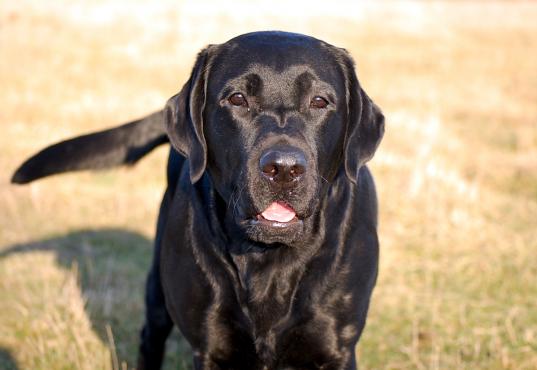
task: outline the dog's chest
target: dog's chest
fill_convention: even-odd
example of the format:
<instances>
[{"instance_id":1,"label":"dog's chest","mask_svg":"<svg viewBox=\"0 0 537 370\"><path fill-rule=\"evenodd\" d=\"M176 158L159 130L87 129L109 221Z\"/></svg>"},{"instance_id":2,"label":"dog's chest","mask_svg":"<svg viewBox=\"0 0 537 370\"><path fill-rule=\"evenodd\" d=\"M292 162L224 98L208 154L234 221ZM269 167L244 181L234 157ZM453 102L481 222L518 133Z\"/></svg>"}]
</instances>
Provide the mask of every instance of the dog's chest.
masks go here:
<instances>
[{"instance_id":1,"label":"dog's chest","mask_svg":"<svg viewBox=\"0 0 537 370\"><path fill-rule=\"evenodd\" d=\"M303 269L296 268L266 269L254 263L248 262L243 265L239 264L237 274L239 287L237 294L237 299L243 313L250 323L252 332L255 338L261 338L268 343L273 343L270 333L286 325L296 307L294 303L300 287L300 283L303 273Z\"/></svg>"},{"instance_id":2,"label":"dog's chest","mask_svg":"<svg viewBox=\"0 0 537 370\"><path fill-rule=\"evenodd\" d=\"M326 358L331 358L337 335L333 327L326 321L326 317L315 312L305 303L310 300L304 296L306 291L312 291L307 282L305 268L288 268L264 270L261 266L257 266L249 261L246 269L239 268L240 292L238 296L239 303L249 336L253 339L254 350L259 369L275 370L282 368L296 368L297 364L305 360L304 356L315 358L315 363L323 363ZM321 308L317 303L317 309Z\"/></svg>"},{"instance_id":3,"label":"dog's chest","mask_svg":"<svg viewBox=\"0 0 537 370\"><path fill-rule=\"evenodd\" d=\"M310 369L318 369L323 364L337 362L340 357L337 347L337 329L333 319L317 312L309 312L294 305L293 300L282 303L268 299L249 304L247 308L243 308L247 323L243 328L245 336L240 334L241 330L237 330L238 325L230 320L226 321L228 335L224 340L228 345L228 359L235 363L233 349L240 348L241 356L239 361L241 365L249 364L245 367L251 370ZM246 343L239 339L247 337Z\"/></svg>"}]
</instances>

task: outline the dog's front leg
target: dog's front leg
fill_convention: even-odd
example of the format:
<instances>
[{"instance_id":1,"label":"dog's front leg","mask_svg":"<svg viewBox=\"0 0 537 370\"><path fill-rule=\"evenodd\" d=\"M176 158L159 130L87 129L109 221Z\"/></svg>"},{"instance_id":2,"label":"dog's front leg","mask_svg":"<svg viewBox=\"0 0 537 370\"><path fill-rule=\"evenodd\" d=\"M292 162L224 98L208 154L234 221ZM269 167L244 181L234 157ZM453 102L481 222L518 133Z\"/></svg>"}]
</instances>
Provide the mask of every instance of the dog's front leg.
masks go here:
<instances>
[{"instance_id":1,"label":"dog's front leg","mask_svg":"<svg viewBox=\"0 0 537 370\"><path fill-rule=\"evenodd\" d=\"M165 342L169 335L173 327L173 323L169 314L166 308L160 274L160 257L161 245L164 228L167 218L169 199L169 189L167 189L161 205L157 227L153 260L152 265L147 280L145 297L146 309L146 319L141 334L141 341L138 360L137 370L157 370L161 368L165 349Z\"/></svg>"}]
</instances>

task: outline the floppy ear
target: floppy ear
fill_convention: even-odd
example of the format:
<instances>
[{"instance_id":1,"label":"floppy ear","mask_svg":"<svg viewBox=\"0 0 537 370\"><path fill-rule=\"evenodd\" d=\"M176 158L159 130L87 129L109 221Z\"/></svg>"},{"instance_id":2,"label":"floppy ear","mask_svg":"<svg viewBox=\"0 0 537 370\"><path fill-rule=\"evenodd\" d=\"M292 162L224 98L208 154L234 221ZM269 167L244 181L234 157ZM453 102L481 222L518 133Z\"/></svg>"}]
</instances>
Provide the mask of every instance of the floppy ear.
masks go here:
<instances>
[{"instance_id":1,"label":"floppy ear","mask_svg":"<svg viewBox=\"0 0 537 370\"><path fill-rule=\"evenodd\" d=\"M360 86L354 70L354 66L351 59L347 56L347 60L346 65L347 69L348 109L348 121L344 158L344 162L346 174L350 181L356 184L359 168L372 158L381 140L384 133L384 116L379 108L368 96Z\"/></svg>"},{"instance_id":2,"label":"floppy ear","mask_svg":"<svg viewBox=\"0 0 537 370\"><path fill-rule=\"evenodd\" d=\"M206 89L207 59L208 47L199 53L190 77L180 92L168 100L164 109L167 132L173 147L183 155L188 158L191 182L194 183L198 181L205 171L207 160L207 152L206 143L203 132L203 114L205 105Z\"/></svg>"}]
</instances>

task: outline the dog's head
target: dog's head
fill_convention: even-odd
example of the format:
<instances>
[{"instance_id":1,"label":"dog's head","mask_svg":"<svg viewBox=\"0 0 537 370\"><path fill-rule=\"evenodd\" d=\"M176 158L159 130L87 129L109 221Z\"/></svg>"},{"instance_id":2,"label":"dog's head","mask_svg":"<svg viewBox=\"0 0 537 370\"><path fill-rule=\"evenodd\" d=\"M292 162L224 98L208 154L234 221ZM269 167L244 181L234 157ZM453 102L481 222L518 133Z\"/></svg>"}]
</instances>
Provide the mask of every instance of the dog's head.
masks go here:
<instances>
[{"instance_id":1,"label":"dog's head","mask_svg":"<svg viewBox=\"0 0 537 370\"><path fill-rule=\"evenodd\" d=\"M180 92L169 100L166 107L168 133L173 146L188 158L191 182L196 183L207 170L218 193L228 205L229 218L249 239L267 244L274 243L292 244L311 228L311 216L317 211L330 185L338 175L347 176L349 181L356 183L359 168L372 157L384 132L384 118L377 106L372 102L359 85L352 60L346 51L307 36L278 32L260 32L240 36L220 45L211 45L200 53L189 80Z\"/></svg>"}]
</instances>

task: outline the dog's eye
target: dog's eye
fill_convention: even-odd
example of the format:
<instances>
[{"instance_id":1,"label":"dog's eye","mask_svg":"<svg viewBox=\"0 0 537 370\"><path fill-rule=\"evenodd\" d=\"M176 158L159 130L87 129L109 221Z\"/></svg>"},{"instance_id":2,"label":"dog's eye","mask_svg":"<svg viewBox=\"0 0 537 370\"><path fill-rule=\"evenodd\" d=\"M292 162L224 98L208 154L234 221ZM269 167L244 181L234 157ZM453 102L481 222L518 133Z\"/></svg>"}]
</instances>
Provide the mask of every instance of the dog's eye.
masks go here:
<instances>
[{"instance_id":1,"label":"dog's eye","mask_svg":"<svg viewBox=\"0 0 537 370\"><path fill-rule=\"evenodd\" d=\"M246 99L243 94L239 93L235 93L228 98L228 100L231 104L235 106L239 106L248 107L248 103Z\"/></svg>"},{"instance_id":2,"label":"dog's eye","mask_svg":"<svg viewBox=\"0 0 537 370\"><path fill-rule=\"evenodd\" d=\"M324 98L319 96L315 96L311 101L310 103L310 107L313 108L322 109L327 107L328 105L328 101Z\"/></svg>"}]
</instances>

